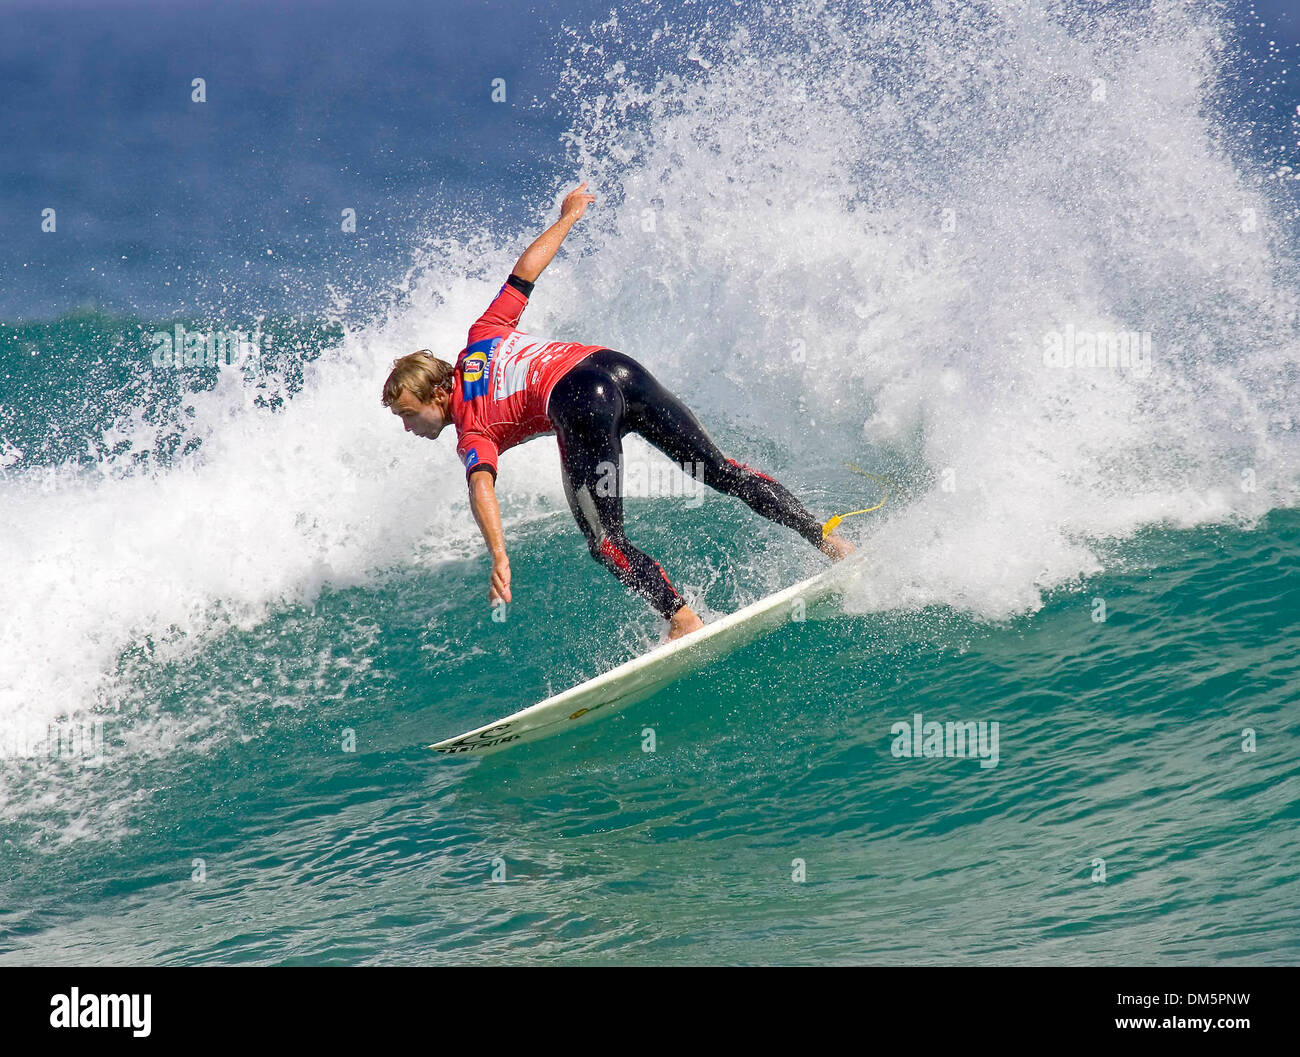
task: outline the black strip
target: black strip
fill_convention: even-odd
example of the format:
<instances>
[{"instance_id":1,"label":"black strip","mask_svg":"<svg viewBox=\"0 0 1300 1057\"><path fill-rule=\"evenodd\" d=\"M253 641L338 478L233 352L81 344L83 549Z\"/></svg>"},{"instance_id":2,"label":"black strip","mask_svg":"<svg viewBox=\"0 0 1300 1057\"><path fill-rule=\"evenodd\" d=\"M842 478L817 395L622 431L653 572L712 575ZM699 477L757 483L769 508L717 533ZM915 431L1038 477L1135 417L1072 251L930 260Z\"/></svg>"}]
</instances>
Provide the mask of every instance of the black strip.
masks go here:
<instances>
[{"instance_id":1,"label":"black strip","mask_svg":"<svg viewBox=\"0 0 1300 1057\"><path fill-rule=\"evenodd\" d=\"M511 273L507 280L507 284L513 287L523 294L526 298L530 298L534 288L534 283L523 279L513 273Z\"/></svg>"}]
</instances>

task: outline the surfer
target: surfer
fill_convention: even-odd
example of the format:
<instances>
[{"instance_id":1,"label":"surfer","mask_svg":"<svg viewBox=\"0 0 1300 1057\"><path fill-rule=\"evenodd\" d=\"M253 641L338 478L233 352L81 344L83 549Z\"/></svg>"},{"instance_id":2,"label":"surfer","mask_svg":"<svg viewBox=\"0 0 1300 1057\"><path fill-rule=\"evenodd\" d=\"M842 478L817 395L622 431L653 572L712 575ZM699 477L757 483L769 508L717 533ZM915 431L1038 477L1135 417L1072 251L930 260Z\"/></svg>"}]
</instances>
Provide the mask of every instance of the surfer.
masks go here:
<instances>
[{"instance_id":1,"label":"surfer","mask_svg":"<svg viewBox=\"0 0 1300 1057\"><path fill-rule=\"evenodd\" d=\"M722 455L688 407L664 387L635 359L607 347L551 340L516 329L538 277L555 256L563 240L594 199L583 182L563 199L560 218L524 251L490 305L469 330L468 343L452 366L424 349L396 360L383 388L382 401L414 435L433 440L452 423L458 435L457 450L467 472L471 509L493 559L489 601L511 602L511 575L494 487L499 453L532 437L554 432L558 441L566 497L593 557L629 589L640 594L670 623L669 637L674 639L705 626L674 589L662 567L630 542L624 532L622 498L622 437L629 431L638 433L680 465L695 465L703 481L715 490L738 497L758 513L792 529L836 561L856 549L836 533L823 536L822 523L773 477ZM619 476L611 488L611 470Z\"/></svg>"}]
</instances>

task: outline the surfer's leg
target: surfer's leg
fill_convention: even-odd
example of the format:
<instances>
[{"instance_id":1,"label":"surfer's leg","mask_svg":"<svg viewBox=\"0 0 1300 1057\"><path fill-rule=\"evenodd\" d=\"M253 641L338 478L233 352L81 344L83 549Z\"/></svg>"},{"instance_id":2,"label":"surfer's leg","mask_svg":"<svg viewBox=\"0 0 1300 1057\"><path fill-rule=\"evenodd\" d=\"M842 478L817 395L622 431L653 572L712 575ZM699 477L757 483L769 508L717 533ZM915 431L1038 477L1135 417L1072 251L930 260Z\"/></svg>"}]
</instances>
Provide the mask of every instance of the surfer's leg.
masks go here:
<instances>
[{"instance_id":1,"label":"surfer's leg","mask_svg":"<svg viewBox=\"0 0 1300 1057\"><path fill-rule=\"evenodd\" d=\"M609 358L610 349L595 354L619 382L627 402L626 426L641 435L689 472L716 490L739 498L762 516L792 529L820 549L825 550L821 522L807 510L797 498L771 476L724 456L688 407L654 378L643 365L621 353L613 353L617 360Z\"/></svg>"},{"instance_id":2,"label":"surfer's leg","mask_svg":"<svg viewBox=\"0 0 1300 1057\"><path fill-rule=\"evenodd\" d=\"M583 361L568 372L552 390L548 410L559 443L565 492L571 510L587 541L590 553L629 589L642 595L660 615L671 622L685 606L660 565L630 542L624 532L622 501L622 440L626 402L619 386L600 366Z\"/></svg>"}]
</instances>

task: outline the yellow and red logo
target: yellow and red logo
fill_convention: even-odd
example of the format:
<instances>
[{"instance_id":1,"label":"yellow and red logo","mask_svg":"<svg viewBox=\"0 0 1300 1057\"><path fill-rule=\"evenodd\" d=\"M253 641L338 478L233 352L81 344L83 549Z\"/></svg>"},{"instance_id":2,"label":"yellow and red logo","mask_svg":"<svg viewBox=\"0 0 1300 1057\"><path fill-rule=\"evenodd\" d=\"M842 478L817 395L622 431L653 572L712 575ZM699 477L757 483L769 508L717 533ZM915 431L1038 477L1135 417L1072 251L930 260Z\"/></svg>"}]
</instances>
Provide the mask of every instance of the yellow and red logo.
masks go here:
<instances>
[{"instance_id":1,"label":"yellow and red logo","mask_svg":"<svg viewBox=\"0 0 1300 1057\"><path fill-rule=\"evenodd\" d=\"M489 358L493 343L480 342L475 344L483 347L471 349L461 360L462 384L462 395L464 400L468 401L487 393L488 385L487 375Z\"/></svg>"},{"instance_id":2,"label":"yellow and red logo","mask_svg":"<svg viewBox=\"0 0 1300 1057\"><path fill-rule=\"evenodd\" d=\"M466 383L478 382L482 377L487 364L487 354L483 351L467 354L463 362L463 378Z\"/></svg>"}]
</instances>

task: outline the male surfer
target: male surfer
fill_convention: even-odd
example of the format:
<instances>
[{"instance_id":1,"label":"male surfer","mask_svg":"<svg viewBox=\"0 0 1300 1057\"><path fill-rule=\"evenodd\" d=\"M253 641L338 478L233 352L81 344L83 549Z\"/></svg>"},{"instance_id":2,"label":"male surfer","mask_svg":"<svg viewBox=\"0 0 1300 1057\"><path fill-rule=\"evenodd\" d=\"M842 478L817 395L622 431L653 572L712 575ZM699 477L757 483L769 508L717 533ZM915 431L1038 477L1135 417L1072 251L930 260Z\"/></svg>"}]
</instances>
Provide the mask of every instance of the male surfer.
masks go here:
<instances>
[{"instance_id":1,"label":"male surfer","mask_svg":"<svg viewBox=\"0 0 1300 1057\"><path fill-rule=\"evenodd\" d=\"M458 436L457 451L467 471L471 508L493 559L489 601L511 602L511 578L494 487L499 453L534 436L555 432L558 442L566 497L594 558L631 590L641 594L670 623L670 639L704 627L702 622L678 594L660 565L630 542L624 532L622 500L622 437L632 430L680 464L702 467L702 480L715 490L738 497L759 514L791 528L836 561L850 554L855 546L834 533L823 537L822 523L774 478L722 455L690 410L632 357L605 347L552 340L518 331L517 326L537 280L594 197L583 183L564 197L560 218L526 249L490 305L469 330L468 343L452 366L425 349L396 360L383 388L382 402L415 435L433 440L453 422ZM610 488L611 469L617 471L617 486Z\"/></svg>"}]
</instances>

